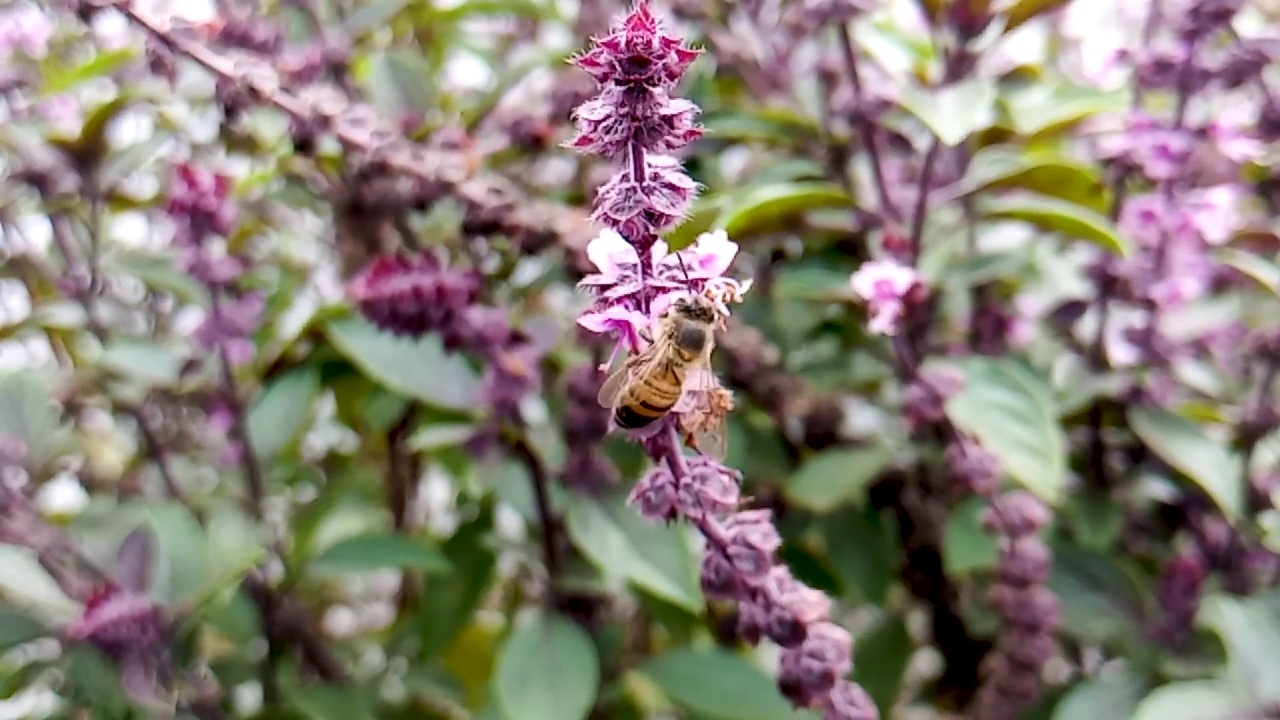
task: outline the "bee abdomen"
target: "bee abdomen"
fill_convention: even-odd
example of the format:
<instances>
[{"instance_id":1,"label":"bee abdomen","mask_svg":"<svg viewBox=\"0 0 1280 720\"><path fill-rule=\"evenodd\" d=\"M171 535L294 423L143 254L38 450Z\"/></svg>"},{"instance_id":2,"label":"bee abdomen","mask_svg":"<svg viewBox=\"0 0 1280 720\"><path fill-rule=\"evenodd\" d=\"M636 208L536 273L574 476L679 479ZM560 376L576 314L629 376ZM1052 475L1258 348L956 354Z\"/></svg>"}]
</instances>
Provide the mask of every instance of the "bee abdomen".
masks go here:
<instances>
[{"instance_id":1,"label":"bee abdomen","mask_svg":"<svg viewBox=\"0 0 1280 720\"><path fill-rule=\"evenodd\" d=\"M657 404L642 400L632 402L625 402L618 405L614 412L614 421L620 429L633 430L644 428L668 413L674 405L674 399L671 403Z\"/></svg>"}]
</instances>

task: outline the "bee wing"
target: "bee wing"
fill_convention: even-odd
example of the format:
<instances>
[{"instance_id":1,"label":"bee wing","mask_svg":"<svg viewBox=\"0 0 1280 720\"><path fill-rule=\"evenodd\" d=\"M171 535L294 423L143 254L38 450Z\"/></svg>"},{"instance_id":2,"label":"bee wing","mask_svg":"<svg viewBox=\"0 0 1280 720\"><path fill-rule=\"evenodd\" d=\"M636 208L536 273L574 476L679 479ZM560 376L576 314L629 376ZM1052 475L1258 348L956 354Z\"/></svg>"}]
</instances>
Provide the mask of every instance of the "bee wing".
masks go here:
<instances>
[{"instance_id":1,"label":"bee wing","mask_svg":"<svg viewBox=\"0 0 1280 720\"><path fill-rule=\"evenodd\" d=\"M710 367L704 361L700 361L686 369L681 396L673 410L677 412L686 412L696 409L705 411L709 409L710 392L722 386L719 379Z\"/></svg>"},{"instance_id":2,"label":"bee wing","mask_svg":"<svg viewBox=\"0 0 1280 720\"><path fill-rule=\"evenodd\" d=\"M727 455L728 447L728 436L726 426L722 424L719 424L695 434L694 438L698 448L702 453L718 461L723 461Z\"/></svg>"},{"instance_id":3,"label":"bee wing","mask_svg":"<svg viewBox=\"0 0 1280 720\"><path fill-rule=\"evenodd\" d=\"M609 409L614 408L623 388L631 372L629 363L624 365L609 375L602 384L597 396L598 403L603 407Z\"/></svg>"},{"instance_id":4,"label":"bee wing","mask_svg":"<svg viewBox=\"0 0 1280 720\"><path fill-rule=\"evenodd\" d=\"M603 383L597 397L598 402L601 406L611 409L616 406L618 400L630 379L638 373L643 374L654 361L659 359L659 355L655 350L656 346L652 346L639 354L627 358L619 369L611 373Z\"/></svg>"}]
</instances>

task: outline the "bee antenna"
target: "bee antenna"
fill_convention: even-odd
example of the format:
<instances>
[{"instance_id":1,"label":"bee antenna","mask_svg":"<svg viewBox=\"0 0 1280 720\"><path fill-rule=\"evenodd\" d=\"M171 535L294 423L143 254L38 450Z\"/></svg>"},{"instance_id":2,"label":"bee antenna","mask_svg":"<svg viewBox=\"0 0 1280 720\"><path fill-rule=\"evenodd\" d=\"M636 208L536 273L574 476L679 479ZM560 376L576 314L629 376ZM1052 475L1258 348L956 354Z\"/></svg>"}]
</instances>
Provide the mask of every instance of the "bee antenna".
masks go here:
<instances>
[{"instance_id":1,"label":"bee antenna","mask_svg":"<svg viewBox=\"0 0 1280 720\"><path fill-rule=\"evenodd\" d=\"M690 289L692 289L692 283L687 271L682 255L677 251L676 256L685 278L686 282L686 286Z\"/></svg>"}]
</instances>

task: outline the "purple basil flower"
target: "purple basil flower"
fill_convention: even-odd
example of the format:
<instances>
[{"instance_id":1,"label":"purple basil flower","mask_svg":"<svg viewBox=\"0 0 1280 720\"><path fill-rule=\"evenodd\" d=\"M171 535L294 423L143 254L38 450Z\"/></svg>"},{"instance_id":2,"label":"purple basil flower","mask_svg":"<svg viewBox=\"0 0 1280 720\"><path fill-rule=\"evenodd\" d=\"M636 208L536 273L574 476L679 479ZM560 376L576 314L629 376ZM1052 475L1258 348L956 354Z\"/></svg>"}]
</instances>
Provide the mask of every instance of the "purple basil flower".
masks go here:
<instances>
[{"instance_id":1,"label":"purple basil flower","mask_svg":"<svg viewBox=\"0 0 1280 720\"><path fill-rule=\"evenodd\" d=\"M1001 467L999 460L995 455L978 443L964 439L949 444L944 453L944 459L956 483L969 493L981 496L989 496L998 489Z\"/></svg>"},{"instance_id":2,"label":"purple basil flower","mask_svg":"<svg viewBox=\"0 0 1280 720\"><path fill-rule=\"evenodd\" d=\"M702 52L685 46L682 38L665 33L659 20L654 16L645 2L639 2L635 9L612 27L608 35L595 39L591 48L573 59L574 64L587 72L602 86L610 85L672 88Z\"/></svg>"},{"instance_id":3,"label":"purple basil flower","mask_svg":"<svg viewBox=\"0 0 1280 720\"><path fill-rule=\"evenodd\" d=\"M229 177L191 164L180 164L175 169L167 206L167 210L179 229L175 242L181 247L201 244L210 235L228 235L233 229L236 211L235 206L231 199L231 182Z\"/></svg>"},{"instance_id":4,"label":"purple basil flower","mask_svg":"<svg viewBox=\"0 0 1280 720\"><path fill-rule=\"evenodd\" d=\"M982 519L984 529L1004 539L999 553L995 578L987 593L988 601L1003 621L993 651L985 661L985 680L974 701L978 717L1015 719L1019 711L1037 700L1040 695L1039 671L1055 652L1053 633L1061 617L1058 600L1045 584L1050 574L1052 554L1035 533L1050 521L1050 510L1034 496L1023 489L995 496Z\"/></svg>"},{"instance_id":5,"label":"purple basil flower","mask_svg":"<svg viewBox=\"0 0 1280 720\"><path fill-rule=\"evenodd\" d=\"M944 366L922 368L917 378L907 385L904 391L903 402L903 413L908 426L912 431L932 424L942 422L945 418L945 402L963 388L964 374L954 367Z\"/></svg>"},{"instance_id":6,"label":"purple basil flower","mask_svg":"<svg viewBox=\"0 0 1280 720\"><path fill-rule=\"evenodd\" d=\"M867 302L870 315L868 329L872 334L893 335L897 333L900 322L905 315L909 294L921 282L915 269L892 260L867 261L851 276L850 283L854 293Z\"/></svg>"},{"instance_id":7,"label":"purple basil flower","mask_svg":"<svg viewBox=\"0 0 1280 720\"><path fill-rule=\"evenodd\" d=\"M616 161L615 173L597 192L593 218L606 227L587 247L587 255L598 271L579 282L596 300L578 321L582 329L611 337L617 342L606 367L610 367L619 351L642 352L653 324L680 294L699 294L715 302L723 320L751 285L725 277L738 249L723 230L701 235L693 246L672 254L658 235L684 218L698 188L670 152L696 139L702 130L693 123L699 108L671 95L678 81L699 53L665 30L643 1L574 62L593 76L601 87L599 96L582 104L575 114L580 133L569 146ZM796 706L821 709L828 720L875 720L879 714L863 693L844 679L852 667L852 642L847 632L830 623L830 599L796 580L775 555L782 542L769 510L739 511L741 475L708 456L685 457L674 417L682 412L679 404L641 442L656 464L637 482L627 501L649 520L669 522L685 519L706 538L700 581L706 597L737 603L739 636L754 644L766 636L788 649L779 670L779 685ZM726 389L719 407L729 409L733 400Z\"/></svg>"},{"instance_id":8,"label":"purple basil flower","mask_svg":"<svg viewBox=\"0 0 1280 720\"><path fill-rule=\"evenodd\" d=\"M238 366L251 363L257 351L251 337L260 326L265 308L266 299L264 293L250 291L232 300L224 300L214 304L208 315L194 331L193 336L197 344L208 351L222 349L231 365Z\"/></svg>"},{"instance_id":9,"label":"purple basil flower","mask_svg":"<svg viewBox=\"0 0 1280 720\"><path fill-rule=\"evenodd\" d=\"M162 671L171 639L171 629L167 613L146 596L151 579L151 562L154 552L151 535L142 530L135 530L126 537L117 551L115 579L96 588L85 601L81 616L62 631L66 640L90 643L110 659L120 671L124 688L131 697L140 700L156 699L165 680Z\"/></svg>"},{"instance_id":10,"label":"purple basil flower","mask_svg":"<svg viewBox=\"0 0 1280 720\"><path fill-rule=\"evenodd\" d=\"M544 352L511 326L507 312L500 308L479 304L480 278L475 272L448 268L434 255L422 254L412 257L397 255L378 257L348 282L347 293L362 315L380 330L399 336L417 338L433 332L439 334L444 348L450 352L465 351L484 361L485 369L481 386L481 400L500 418L517 418L521 399L541 383L541 363ZM481 442L474 448L489 447L493 443Z\"/></svg>"},{"instance_id":11,"label":"purple basil flower","mask_svg":"<svg viewBox=\"0 0 1280 720\"><path fill-rule=\"evenodd\" d=\"M380 329L398 336L420 337L430 332L440 332L455 325L478 296L480 286L478 277L473 273L449 271L432 255L423 254L413 258L396 255L377 258L347 283L348 294L364 316Z\"/></svg>"},{"instance_id":12,"label":"purple basil flower","mask_svg":"<svg viewBox=\"0 0 1280 720\"><path fill-rule=\"evenodd\" d=\"M1156 592L1156 601L1161 615L1151 629L1151 635L1158 640L1173 646L1179 645L1189 639L1199 606L1206 573L1204 561L1198 552L1192 549L1173 556L1163 567Z\"/></svg>"},{"instance_id":13,"label":"purple basil flower","mask_svg":"<svg viewBox=\"0 0 1280 720\"><path fill-rule=\"evenodd\" d=\"M598 97L583 104L575 113L581 132L569 146L625 161L625 166L598 190L593 218L618 232L637 247L637 255L645 255L657 240L658 233L673 226L686 214L699 186L682 169L678 159L665 154L690 142L702 133L692 119L699 109L691 102L671 98L670 93L701 51L685 46L680 38L667 33L643 1L631 13L613 25L609 34L594 41L592 48L572 60L591 75L602 88Z\"/></svg>"}]
</instances>

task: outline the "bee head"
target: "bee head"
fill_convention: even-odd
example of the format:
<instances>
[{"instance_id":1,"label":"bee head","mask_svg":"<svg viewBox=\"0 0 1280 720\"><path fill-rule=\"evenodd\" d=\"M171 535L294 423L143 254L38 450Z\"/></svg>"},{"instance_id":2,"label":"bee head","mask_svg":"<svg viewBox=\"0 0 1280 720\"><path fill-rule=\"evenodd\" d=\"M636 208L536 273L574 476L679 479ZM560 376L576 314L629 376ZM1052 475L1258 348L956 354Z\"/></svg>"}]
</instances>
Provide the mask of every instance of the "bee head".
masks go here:
<instances>
[{"instance_id":1,"label":"bee head","mask_svg":"<svg viewBox=\"0 0 1280 720\"><path fill-rule=\"evenodd\" d=\"M711 325L716 323L718 316L718 312L713 302L701 295L688 295L676 299L672 306L672 312L679 316L695 322Z\"/></svg>"}]
</instances>

